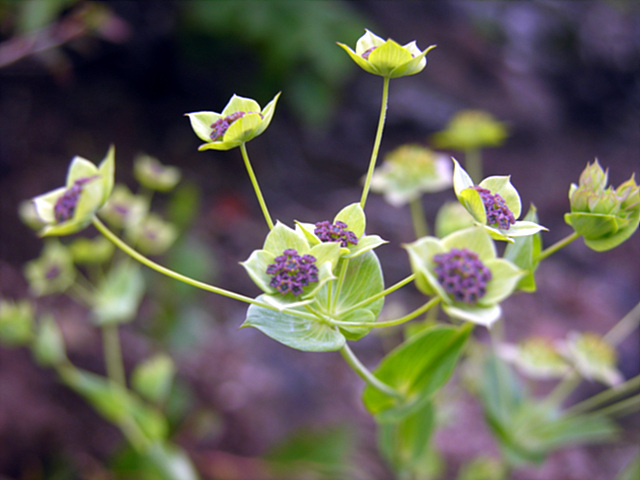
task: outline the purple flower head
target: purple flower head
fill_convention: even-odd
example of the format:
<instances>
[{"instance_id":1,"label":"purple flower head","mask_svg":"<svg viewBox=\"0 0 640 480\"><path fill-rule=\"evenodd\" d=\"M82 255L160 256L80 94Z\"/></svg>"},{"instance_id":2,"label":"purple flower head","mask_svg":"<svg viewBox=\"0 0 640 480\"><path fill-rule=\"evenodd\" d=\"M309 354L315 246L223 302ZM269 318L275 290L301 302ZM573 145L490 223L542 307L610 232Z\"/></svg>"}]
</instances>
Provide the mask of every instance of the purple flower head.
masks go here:
<instances>
[{"instance_id":1,"label":"purple flower head","mask_svg":"<svg viewBox=\"0 0 640 480\"><path fill-rule=\"evenodd\" d=\"M455 248L448 252L436 254L433 258L435 265L434 270L437 276L437 280L447 293L456 301L472 305L478 302L486 293L487 285L492 277L491 271L479 259L477 254L464 248L459 250Z\"/></svg>"},{"instance_id":2,"label":"purple flower head","mask_svg":"<svg viewBox=\"0 0 640 480\"><path fill-rule=\"evenodd\" d=\"M275 263L271 264L267 267L266 274L273 276L269 285L282 294L292 293L295 297L302 293L304 287L310 284L318 282L318 268L315 264L316 258L311 255L304 255L300 256L295 249L286 249L281 256L274 258Z\"/></svg>"},{"instance_id":3,"label":"purple flower head","mask_svg":"<svg viewBox=\"0 0 640 480\"><path fill-rule=\"evenodd\" d=\"M507 230L511 227L510 226L516 223L515 217L508 207L503 197L498 194L492 194L489 190L476 185L472 187L478 192L486 210L487 218L487 225Z\"/></svg>"},{"instance_id":4,"label":"purple flower head","mask_svg":"<svg viewBox=\"0 0 640 480\"><path fill-rule=\"evenodd\" d=\"M341 221L337 221L333 224L328 221L323 221L315 224L314 234L323 242L340 242L340 247L348 247L348 244L357 245L358 240L355 234L351 231L347 229L347 224Z\"/></svg>"},{"instance_id":5,"label":"purple flower head","mask_svg":"<svg viewBox=\"0 0 640 480\"><path fill-rule=\"evenodd\" d=\"M372 51L379 47L375 46L364 51L361 55L362 58L366 60L367 60Z\"/></svg>"},{"instance_id":6,"label":"purple flower head","mask_svg":"<svg viewBox=\"0 0 640 480\"><path fill-rule=\"evenodd\" d=\"M97 177L90 177L86 178L81 178L75 181L73 185L66 190L57 200L54 207L54 216L57 223L62 223L72 218L79 200L84 185Z\"/></svg>"},{"instance_id":7,"label":"purple flower head","mask_svg":"<svg viewBox=\"0 0 640 480\"><path fill-rule=\"evenodd\" d=\"M231 124L238 119L244 116L247 112L238 111L228 116L220 118L209 127L212 129L210 136L213 141L217 141L221 139Z\"/></svg>"}]
</instances>

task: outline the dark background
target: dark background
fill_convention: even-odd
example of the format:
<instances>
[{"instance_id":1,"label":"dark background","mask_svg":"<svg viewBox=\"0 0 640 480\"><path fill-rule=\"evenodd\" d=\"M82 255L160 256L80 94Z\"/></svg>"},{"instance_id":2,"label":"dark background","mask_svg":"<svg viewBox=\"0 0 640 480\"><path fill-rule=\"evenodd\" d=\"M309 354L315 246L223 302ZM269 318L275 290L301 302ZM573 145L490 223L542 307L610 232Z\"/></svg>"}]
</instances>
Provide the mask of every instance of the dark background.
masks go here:
<instances>
[{"instance_id":1,"label":"dark background","mask_svg":"<svg viewBox=\"0 0 640 480\"><path fill-rule=\"evenodd\" d=\"M102 2L109 20L73 35L76 23L63 23L88 2L69 3L54 19L59 28L48 33L60 45L0 65L0 298L20 298L29 294L21 271L23 263L38 256L42 243L17 217L18 202L62 185L69 160L78 154L98 163L112 142L116 147L116 180L130 184L133 156L143 151L182 169L185 182L198 188L201 200L187 248L207 256L201 278L250 295L258 293L237 264L262 244L266 228L237 150L197 152L198 141L183 113L200 110L221 110L234 92L265 104L279 91L284 92L269 130L247 146L272 215L285 223L330 218L345 204L358 201L375 131L382 80L353 66L335 41L353 45L366 28L404 44L415 39L421 49L437 43L422 74L391 81L389 111L380 156L407 141L424 143L460 109L482 108L509 125L510 135L504 147L484 151L485 174L510 174L525 204L536 203L541 223L551 230L542 236L547 246L571 232L564 222L569 184L577 181L583 166L597 157L616 186L640 169L640 5L635 1L495 2L452 1L266 2L111 2ZM259 456L294 428L314 428L346 422L356 434L361 478L388 478L375 453L374 426L359 404L360 382L336 354L304 354L283 347L255 331L239 330L245 307L228 300L192 293L193 302L181 325L155 327L152 314L123 331L126 363L133 365L160 344L169 344L196 412L215 412L212 429L198 437L188 427L195 414L185 420L181 441L204 465L217 454L237 455L231 459ZM58 458L70 459L82 471L94 471L120 438L48 372L35 367L27 351L0 349L0 478L43 478ZM539 291L533 295L519 294L504 304L507 339L517 340L532 332L561 339L570 330L605 332L637 303L640 291L640 238L637 234L619 248L605 253L592 252L579 240L544 263L539 270ZM629 456L629 449L571 449L553 456L541 469L524 469L515 479L610 479ZM379 249L388 285L403 277L410 267L400 243L413 240L409 211L389 206L373 193L367 206L368 233L377 233L392 243ZM62 320L71 357L82 367L101 372L101 359L94 354L100 343L81 309L66 300L45 298L38 304ZM437 438L445 457L452 467L476 454L495 451L473 402L462 402L466 427L454 426ZM20 49L21 2L2 2L0 11L1 59L5 60ZM640 371L637 331L620 348L620 367L627 378ZM376 365L384 342L374 338L354 347L368 365ZM453 194L426 196L423 203L431 222L439 204ZM412 287L397 297L406 307L420 302ZM151 273L147 278L158 290L175 288ZM577 394L593 393L600 387L588 383Z\"/></svg>"}]
</instances>

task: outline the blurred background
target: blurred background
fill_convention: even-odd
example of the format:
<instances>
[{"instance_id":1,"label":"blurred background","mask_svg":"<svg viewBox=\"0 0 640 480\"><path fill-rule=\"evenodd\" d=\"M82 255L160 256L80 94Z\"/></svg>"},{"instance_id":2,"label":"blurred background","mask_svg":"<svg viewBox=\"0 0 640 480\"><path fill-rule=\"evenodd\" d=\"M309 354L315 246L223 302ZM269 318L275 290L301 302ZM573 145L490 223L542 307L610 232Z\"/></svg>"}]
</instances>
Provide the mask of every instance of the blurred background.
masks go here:
<instances>
[{"instance_id":1,"label":"blurred background","mask_svg":"<svg viewBox=\"0 0 640 480\"><path fill-rule=\"evenodd\" d=\"M545 227L544 244L549 245L570 233L563 220L569 185L596 156L616 186L640 169L640 3L633 1L301 1L183 1L165 2L40 0L0 2L0 298L21 298L29 295L22 264L38 256L43 244L17 217L19 202L62 185L70 159L78 154L98 163L112 143L116 148L116 180L131 185L133 158L142 151L182 170L183 186L167 204L185 232L163 262L203 280L252 296L259 293L238 264L261 246L267 231L238 150L197 152L199 143L183 113L202 110L220 111L233 93L255 99L262 105L283 91L269 131L247 146L272 216L286 223L331 219L342 206L358 200L376 128L382 80L358 69L335 42L353 46L366 29L403 44L415 39L420 49L436 43L423 73L391 82L389 109L380 157L407 141L424 144L461 109L483 109L508 125L509 136L504 146L484 151L485 174L509 174L525 205L534 202ZM390 475L376 453L374 423L360 405L361 382L336 353L306 354L285 348L254 330L237 331L245 315L245 305L192 290L146 271L151 290L138 319L121 332L126 363L132 365L158 347L169 349L179 368L174 417L176 440L192 455L205 479L259 479L260 458L292 439L321 441L345 471L334 478L386 479ZM120 441L119 431L105 423L49 371L36 367L27 351L0 348L0 479L108 478L102 469ZM505 330L510 341L531 333L560 338L573 329L605 332L638 302L640 294L640 235L636 235L614 251L595 254L579 240L540 266L536 294L520 294L505 303ZM568 449L554 456L542 467L518 471L518 479L610 479L631 456L624 443L621 447ZM414 240L410 212L390 206L374 193L367 204L368 229L391 242L378 250L388 285L404 277L410 265L400 243ZM495 451L478 407L462 400L458 417L464 420L440 432L435 442L451 468L481 452ZM53 310L63 324L70 357L83 368L103 373L98 339L81 308L66 299L39 299L40 308ZM640 371L640 339L637 332L620 347L620 368L627 379ZM375 366L391 340L372 335L353 347L367 365ZM448 192L426 196L423 204L430 222L443 201L455 198ZM419 304L421 297L410 286L393 299L407 310ZM638 442L638 417L629 420L630 438ZM598 384L584 384L576 396L597 392Z\"/></svg>"}]
</instances>

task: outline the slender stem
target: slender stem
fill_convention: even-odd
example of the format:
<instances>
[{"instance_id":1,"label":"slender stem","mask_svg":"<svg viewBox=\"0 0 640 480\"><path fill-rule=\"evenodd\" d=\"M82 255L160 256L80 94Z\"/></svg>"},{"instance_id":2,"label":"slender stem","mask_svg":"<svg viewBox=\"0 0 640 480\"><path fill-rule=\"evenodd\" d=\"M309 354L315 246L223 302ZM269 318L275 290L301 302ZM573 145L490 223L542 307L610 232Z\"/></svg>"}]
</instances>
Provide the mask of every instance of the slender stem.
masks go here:
<instances>
[{"instance_id":1,"label":"slender stem","mask_svg":"<svg viewBox=\"0 0 640 480\"><path fill-rule=\"evenodd\" d=\"M118 326L114 324L110 325L106 325L102 327L103 346L107 376L110 379L121 386L126 387L125 371L122 356L119 337Z\"/></svg>"},{"instance_id":2,"label":"slender stem","mask_svg":"<svg viewBox=\"0 0 640 480\"><path fill-rule=\"evenodd\" d=\"M639 388L640 388L640 374L619 385L614 388L610 388L600 393L578 403L565 410L567 414L575 415L595 408L614 399L614 398L622 396Z\"/></svg>"},{"instance_id":3,"label":"slender stem","mask_svg":"<svg viewBox=\"0 0 640 480\"><path fill-rule=\"evenodd\" d=\"M469 175L475 183L479 183L481 181L483 172L482 158L480 149L476 148L472 149L465 150L465 166L467 171Z\"/></svg>"},{"instance_id":4,"label":"slender stem","mask_svg":"<svg viewBox=\"0 0 640 480\"><path fill-rule=\"evenodd\" d=\"M241 143L240 147L243 159L257 198L261 208L269 229L273 229L274 225L265 202L255 175L252 168L247 152L245 143Z\"/></svg>"},{"instance_id":5,"label":"slender stem","mask_svg":"<svg viewBox=\"0 0 640 480\"><path fill-rule=\"evenodd\" d=\"M594 415L613 416L625 416L640 410L640 393L639 393L629 398L624 400L595 411L590 413Z\"/></svg>"},{"instance_id":6,"label":"slender stem","mask_svg":"<svg viewBox=\"0 0 640 480\"><path fill-rule=\"evenodd\" d=\"M434 297L428 302L412 312L400 318L388 321L374 322L351 322L335 320L331 320L331 323L337 326L360 326L374 328L388 327L403 324L419 316L433 307L441 301L440 297Z\"/></svg>"},{"instance_id":7,"label":"slender stem","mask_svg":"<svg viewBox=\"0 0 640 480\"><path fill-rule=\"evenodd\" d=\"M421 238L429 234L429 229L427 225L423 208L420 197L417 197L410 202L410 208L412 221L416 238Z\"/></svg>"},{"instance_id":8,"label":"slender stem","mask_svg":"<svg viewBox=\"0 0 640 480\"><path fill-rule=\"evenodd\" d=\"M545 398L544 402L548 405L560 407L563 403L581 382L581 377L572 371L571 373L567 374Z\"/></svg>"},{"instance_id":9,"label":"slender stem","mask_svg":"<svg viewBox=\"0 0 640 480\"><path fill-rule=\"evenodd\" d=\"M640 301L636 306L623 317L603 338L607 342L614 347L623 341L623 340L637 328L640 323Z\"/></svg>"},{"instance_id":10,"label":"slender stem","mask_svg":"<svg viewBox=\"0 0 640 480\"><path fill-rule=\"evenodd\" d=\"M237 293L199 281L178 273L154 262L133 249L114 234L95 216L92 223L99 231L120 249L142 264L156 271L169 277L200 289L221 295L229 298L276 311L281 311L277 307ZM287 310L287 313L301 317L308 318L305 314L296 310Z\"/></svg>"},{"instance_id":11,"label":"slender stem","mask_svg":"<svg viewBox=\"0 0 640 480\"><path fill-rule=\"evenodd\" d=\"M376 163L381 142L386 117L386 113L388 102L388 95L390 79L388 77L384 77L381 107L377 130L371 157L365 182L360 203L360 206L364 209L369 191L371 180Z\"/></svg>"},{"instance_id":12,"label":"slender stem","mask_svg":"<svg viewBox=\"0 0 640 480\"><path fill-rule=\"evenodd\" d=\"M573 232L573 233L562 239L544 250L538 255L537 260L541 261L569 244L581 236L577 232Z\"/></svg>"},{"instance_id":13,"label":"slender stem","mask_svg":"<svg viewBox=\"0 0 640 480\"><path fill-rule=\"evenodd\" d=\"M343 316L351 312L366 306L374 302L379 299L384 297L395 291L414 280L416 275L414 274L409 275L409 276L375 295L372 296L346 309L336 313L336 316Z\"/></svg>"},{"instance_id":14,"label":"slender stem","mask_svg":"<svg viewBox=\"0 0 640 480\"><path fill-rule=\"evenodd\" d=\"M370 372L360 361L351 350L345 342L345 344L340 351L340 352L347 363L367 384L390 396L398 398L402 398L404 395L385 383L381 381Z\"/></svg>"}]
</instances>

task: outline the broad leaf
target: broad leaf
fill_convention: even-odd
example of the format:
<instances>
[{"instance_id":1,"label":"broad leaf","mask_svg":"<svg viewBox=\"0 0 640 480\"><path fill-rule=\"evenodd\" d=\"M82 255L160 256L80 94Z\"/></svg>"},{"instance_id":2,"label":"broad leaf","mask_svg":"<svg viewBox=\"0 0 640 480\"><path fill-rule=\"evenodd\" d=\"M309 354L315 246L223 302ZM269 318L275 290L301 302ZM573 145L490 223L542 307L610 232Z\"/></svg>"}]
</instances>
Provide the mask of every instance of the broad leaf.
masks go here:
<instances>
[{"instance_id":1,"label":"broad leaf","mask_svg":"<svg viewBox=\"0 0 640 480\"><path fill-rule=\"evenodd\" d=\"M471 324L466 324L458 328L450 326L439 326L428 329L403 343L384 358L374 373L377 378L402 393L402 398L390 396L368 385L363 392L363 401L367 409L374 414L379 422L398 421L414 412L428 402L432 395L447 382L453 372L459 357L473 328Z\"/></svg>"}]
</instances>

